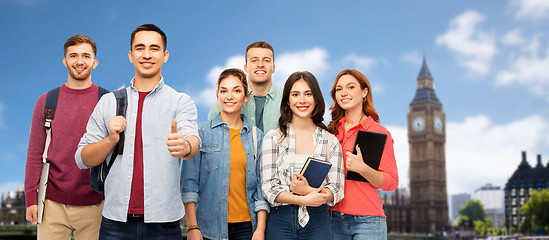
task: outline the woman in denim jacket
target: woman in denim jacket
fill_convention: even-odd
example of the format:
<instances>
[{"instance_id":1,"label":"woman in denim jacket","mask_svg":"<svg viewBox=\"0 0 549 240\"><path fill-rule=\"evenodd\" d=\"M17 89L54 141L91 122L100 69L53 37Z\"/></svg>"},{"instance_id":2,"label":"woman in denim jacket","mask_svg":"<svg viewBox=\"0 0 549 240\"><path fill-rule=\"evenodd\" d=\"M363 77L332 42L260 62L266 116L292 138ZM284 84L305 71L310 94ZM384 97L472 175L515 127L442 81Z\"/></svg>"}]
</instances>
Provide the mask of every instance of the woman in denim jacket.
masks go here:
<instances>
[{"instance_id":1,"label":"woman in denim jacket","mask_svg":"<svg viewBox=\"0 0 549 240\"><path fill-rule=\"evenodd\" d=\"M182 168L182 199L185 204L188 239L263 239L266 225L267 213L269 206L261 194L261 187L259 181L259 159L263 133L258 129L249 125L244 115L240 114L242 105L248 96L246 75L240 70L236 69L225 69L218 79L218 88L216 94L222 110L215 118L199 124L199 132L202 144L197 155L191 159L184 161ZM256 134L256 143L254 144L254 130Z\"/></svg>"}]
</instances>

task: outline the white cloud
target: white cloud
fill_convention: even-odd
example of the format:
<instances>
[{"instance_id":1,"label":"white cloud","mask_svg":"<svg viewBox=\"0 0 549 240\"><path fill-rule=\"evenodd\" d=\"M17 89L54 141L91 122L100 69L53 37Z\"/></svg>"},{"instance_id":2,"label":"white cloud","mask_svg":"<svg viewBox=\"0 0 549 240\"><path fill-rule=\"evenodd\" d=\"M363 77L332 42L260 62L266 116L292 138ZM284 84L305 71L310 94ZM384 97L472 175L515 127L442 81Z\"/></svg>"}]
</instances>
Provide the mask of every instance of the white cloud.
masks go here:
<instances>
[{"instance_id":1,"label":"white cloud","mask_svg":"<svg viewBox=\"0 0 549 240\"><path fill-rule=\"evenodd\" d=\"M226 62L224 66L215 66L210 70L206 76L206 82L209 84L201 90L197 97L193 96L195 98L195 102L200 105L208 107L211 107L216 100L217 79L223 70L229 68L237 68L243 70L244 62L245 57L241 55L237 55L229 58Z\"/></svg>"},{"instance_id":2,"label":"white cloud","mask_svg":"<svg viewBox=\"0 0 549 240\"><path fill-rule=\"evenodd\" d=\"M315 48L311 49L295 52L285 52L275 57L275 72L273 75L273 83L281 88L289 76L296 71L309 71L318 79L322 77L331 66L327 61L328 53L325 49L319 48Z\"/></svg>"},{"instance_id":3,"label":"white cloud","mask_svg":"<svg viewBox=\"0 0 549 240\"><path fill-rule=\"evenodd\" d=\"M515 14L515 18L520 19L530 18L536 20L542 19L548 17L549 17L549 1L543 0L515 0L511 2L512 9L517 9Z\"/></svg>"},{"instance_id":4,"label":"white cloud","mask_svg":"<svg viewBox=\"0 0 549 240\"><path fill-rule=\"evenodd\" d=\"M17 190L23 190L23 184L19 182L5 182L0 184L0 193L5 195L2 197L7 197L7 195L9 192L13 192Z\"/></svg>"},{"instance_id":5,"label":"white cloud","mask_svg":"<svg viewBox=\"0 0 549 240\"><path fill-rule=\"evenodd\" d=\"M395 160L396 160L399 177L399 188L404 188L409 189L409 148L407 131L407 127L393 126L385 126L389 130L394 141L394 146Z\"/></svg>"},{"instance_id":6,"label":"white cloud","mask_svg":"<svg viewBox=\"0 0 549 240\"><path fill-rule=\"evenodd\" d=\"M537 34L537 35L533 37L533 38L530 42L524 46L523 46L521 50L526 54L528 54L532 56L538 56L540 49L541 44L539 39L541 36L541 34Z\"/></svg>"},{"instance_id":7,"label":"white cloud","mask_svg":"<svg viewBox=\"0 0 549 240\"><path fill-rule=\"evenodd\" d=\"M364 56L360 56L354 53L351 53L343 58L343 62L347 64L351 64L353 67L362 72L368 72L373 67L377 65L378 63L376 59L370 57Z\"/></svg>"},{"instance_id":8,"label":"white cloud","mask_svg":"<svg viewBox=\"0 0 549 240\"><path fill-rule=\"evenodd\" d=\"M513 59L511 65L505 70L498 72L495 84L498 86L510 85L516 83L529 87L531 91L540 96L549 96L549 48L546 52L545 57L531 56L521 56L515 59Z\"/></svg>"},{"instance_id":9,"label":"white cloud","mask_svg":"<svg viewBox=\"0 0 549 240\"><path fill-rule=\"evenodd\" d=\"M505 35L502 40L502 43L506 45L520 45L525 41L523 36L522 35L521 30L517 28L511 31L510 31L506 34Z\"/></svg>"},{"instance_id":10,"label":"white cloud","mask_svg":"<svg viewBox=\"0 0 549 240\"><path fill-rule=\"evenodd\" d=\"M526 150L530 156L543 149L547 149L549 142L549 121L538 115L532 115L516 121L496 126L485 114L471 117L467 117L464 122L455 123L450 121L447 126L447 137L446 150L448 186L449 194L464 192L472 193L477 188L486 183L490 183L503 187L507 180L517 168L521 160L521 151ZM536 164L532 160L531 156L529 164Z\"/></svg>"},{"instance_id":11,"label":"white cloud","mask_svg":"<svg viewBox=\"0 0 549 240\"><path fill-rule=\"evenodd\" d=\"M535 166L536 162L534 155L542 150L546 150L549 146L549 120L537 115L530 116L507 124L495 125L485 114L469 117L462 122L447 122L446 162L447 182L448 194L454 194L464 192L472 193L478 188L487 183L502 187L520 164L522 151L526 149L530 165ZM399 186L409 188L409 149L407 131L406 127L392 126L387 126L395 142L394 147L400 181ZM547 156L542 156L543 165L547 164Z\"/></svg>"},{"instance_id":12,"label":"white cloud","mask_svg":"<svg viewBox=\"0 0 549 240\"><path fill-rule=\"evenodd\" d=\"M422 62L422 56L417 52L410 52L406 53L403 53L405 54L401 55L399 60L403 62L410 63L415 65L420 66Z\"/></svg>"},{"instance_id":13,"label":"white cloud","mask_svg":"<svg viewBox=\"0 0 549 240\"><path fill-rule=\"evenodd\" d=\"M457 54L459 64L478 74L486 74L490 71L492 59L496 52L495 37L491 34L477 28L477 25L484 21L484 16L476 11L474 10L469 10L453 19L450 23L450 28L444 33L438 36L436 40L437 45L445 46L450 50Z\"/></svg>"},{"instance_id":14,"label":"white cloud","mask_svg":"<svg viewBox=\"0 0 549 240\"><path fill-rule=\"evenodd\" d=\"M328 55L327 51L321 48L315 48L311 49L294 52L288 52L282 53L275 58L275 72L273 75L273 83L282 88L289 75L297 71L309 71L319 79L330 68L330 64L327 61ZM209 84L201 90L198 94L193 97L199 105L210 107L216 100L215 94L218 75L226 68L238 68L243 70L244 63L244 56L240 55L229 57L224 66L215 66L210 70L206 76L206 82Z\"/></svg>"}]
</instances>

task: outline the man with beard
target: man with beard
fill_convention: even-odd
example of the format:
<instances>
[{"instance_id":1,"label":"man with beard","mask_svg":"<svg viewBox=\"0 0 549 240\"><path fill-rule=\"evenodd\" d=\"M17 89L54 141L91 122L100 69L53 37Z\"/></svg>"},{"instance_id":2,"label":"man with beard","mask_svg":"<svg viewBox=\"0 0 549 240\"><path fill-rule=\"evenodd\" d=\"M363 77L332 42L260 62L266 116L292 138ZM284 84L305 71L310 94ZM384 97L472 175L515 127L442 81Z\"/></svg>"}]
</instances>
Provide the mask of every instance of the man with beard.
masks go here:
<instances>
[{"instance_id":1,"label":"man with beard","mask_svg":"<svg viewBox=\"0 0 549 240\"><path fill-rule=\"evenodd\" d=\"M103 195L93 191L89 183L89 170L80 170L75 163L74 156L80 139L85 132L88 120L101 94L107 91L91 82L91 71L99 65L96 56L97 50L95 42L87 36L76 35L69 38L64 45L64 57L62 61L68 70L68 81L59 87L55 116L51 122L51 139L46 159L50 163L44 211L42 222L38 223L37 191L42 167L42 156L46 143L45 110L47 93L42 94L36 102L33 113L27 157L25 180L25 191L27 211L26 219L34 224L38 224L37 233L39 239L70 239L73 230L75 239L98 239L99 230L103 205Z\"/></svg>"}]
</instances>

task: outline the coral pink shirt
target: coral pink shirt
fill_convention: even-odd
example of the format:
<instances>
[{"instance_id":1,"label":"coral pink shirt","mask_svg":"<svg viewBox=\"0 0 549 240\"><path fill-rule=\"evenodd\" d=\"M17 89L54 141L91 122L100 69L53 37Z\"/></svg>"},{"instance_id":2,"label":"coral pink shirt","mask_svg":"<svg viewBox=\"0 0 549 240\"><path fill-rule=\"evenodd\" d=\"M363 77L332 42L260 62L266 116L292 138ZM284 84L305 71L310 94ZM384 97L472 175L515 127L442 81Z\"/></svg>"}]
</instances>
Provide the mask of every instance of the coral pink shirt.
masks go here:
<instances>
[{"instance_id":1,"label":"coral pink shirt","mask_svg":"<svg viewBox=\"0 0 549 240\"><path fill-rule=\"evenodd\" d=\"M378 123L374 121L372 117L369 116L359 124L353 127L346 132L344 125L346 117L344 117L339 121L337 137L341 144L344 160L346 161L348 151L352 152L356 137L359 130L367 131L386 134L387 138L378 171L382 172L383 176L383 184L378 188L387 191L394 191L398 185L398 173L394 153L393 144L394 142L389 131ZM355 181L345 179L344 199L334 206L329 209L341 212L345 214L364 216L379 216L386 217L383 208L383 203L379 196L377 189L367 182ZM348 172L345 165L345 173Z\"/></svg>"}]
</instances>

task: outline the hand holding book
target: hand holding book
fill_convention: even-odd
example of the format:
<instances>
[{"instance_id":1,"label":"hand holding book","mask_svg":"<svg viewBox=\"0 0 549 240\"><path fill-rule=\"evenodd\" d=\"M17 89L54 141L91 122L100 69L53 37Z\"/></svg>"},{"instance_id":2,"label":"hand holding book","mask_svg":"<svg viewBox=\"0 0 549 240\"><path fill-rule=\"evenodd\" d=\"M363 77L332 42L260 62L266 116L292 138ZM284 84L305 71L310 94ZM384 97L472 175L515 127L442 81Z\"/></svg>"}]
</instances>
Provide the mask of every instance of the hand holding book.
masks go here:
<instances>
[{"instance_id":1,"label":"hand holding book","mask_svg":"<svg viewBox=\"0 0 549 240\"><path fill-rule=\"evenodd\" d=\"M308 183L311 187L316 188L320 187L322 183L325 179L332 165L329 161L324 161L310 157L309 157L305 163L300 173L303 177Z\"/></svg>"},{"instance_id":2,"label":"hand holding book","mask_svg":"<svg viewBox=\"0 0 549 240\"><path fill-rule=\"evenodd\" d=\"M308 194L313 191L314 191L314 188L310 186L307 180L303 175L299 174L295 174L292 179L292 181L290 187L291 192L298 195L304 196Z\"/></svg>"},{"instance_id":3,"label":"hand holding book","mask_svg":"<svg viewBox=\"0 0 549 240\"><path fill-rule=\"evenodd\" d=\"M368 165L371 168L361 168L365 171L372 170L378 171L385 144L387 136L386 134L365 131L359 130L356 138L354 146L355 148L353 153L347 152L347 159L346 164L347 172L346 179L351 180L367 182L369 181L359 174L361 165L354 160L362 160L364 164ZM360 159L358 156L360 153Z\"/></svg>"},{"instance_id":4,"label":"hand holding book","mask_svg":"<svg viewBox=\"0 0 549 240\"><path fill-rule=\"evenodd\" d=\"M346 167L348 171L352 171L358 173L363 172L365 168L370 167L363 161L363 157L360 149L358 143L355 147L356 153L357 151L356 155L351 152L347 152Z\"/></svg>"}]
</instances>

